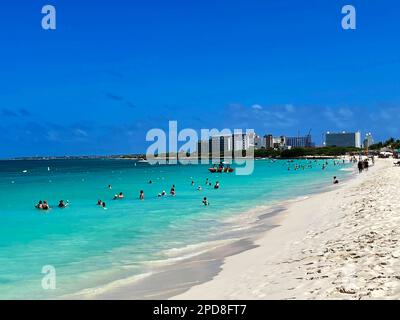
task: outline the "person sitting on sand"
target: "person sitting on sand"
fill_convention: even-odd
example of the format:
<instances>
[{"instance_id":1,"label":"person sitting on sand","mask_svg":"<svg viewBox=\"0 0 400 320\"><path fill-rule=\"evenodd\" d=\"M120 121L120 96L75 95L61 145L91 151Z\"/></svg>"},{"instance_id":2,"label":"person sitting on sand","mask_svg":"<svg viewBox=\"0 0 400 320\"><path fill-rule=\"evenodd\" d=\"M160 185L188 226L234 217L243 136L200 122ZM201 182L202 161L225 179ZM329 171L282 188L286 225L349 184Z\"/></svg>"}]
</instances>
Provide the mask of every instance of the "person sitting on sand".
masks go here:
<instances>
[{"instance_id":1,"label":"person sitting on sand","mask_svg":"<svg viewBox=\"0 0 400 320\"><path fill-rule=\"evenodd\" d=\"M142 190L140 190L139 200L140 198L140 200L144 200L144 191Z\"/></svg>"},{"instance_id":2,"label":"person sitting on sand","mask_svg":"<svg viewBox=\"0 0 400 320\"><path fill-rule=\"evenodd\" d=\"M58 206L60 208L65 208L66 206L65 202L63 201L65 200L60 200Z\"/></svg>"},{"instance_id":3,"label":"person sitting on sand","mask_svg":"<svg viewBox=\"0 0 400 320\"><path fill-rule=\"evenodd\" d=\"M333 184L338 184L339 182L339 181L335 175L333 178Z\"/></svg>"},{"instance_id":4,"label":"person sitting on sand","mask_svg":"<svg viewBox=\"0 0 400 320\"><path fill-rule=\"evenodd\" d=\"M38 209L42 209L43 204L42 200L40 200L37 205L34 206Z\"/></svg>"},{"instance_id":5,"label":"person sitting on sand","mask_svg":"<svg viewBox=\"0 0 400 320\"><path fill-rule=\"evenodd\" d=\"M209 203L206 197L204 197L202 202L205 206L209 205Z\"/></svg>"}]
</instances>

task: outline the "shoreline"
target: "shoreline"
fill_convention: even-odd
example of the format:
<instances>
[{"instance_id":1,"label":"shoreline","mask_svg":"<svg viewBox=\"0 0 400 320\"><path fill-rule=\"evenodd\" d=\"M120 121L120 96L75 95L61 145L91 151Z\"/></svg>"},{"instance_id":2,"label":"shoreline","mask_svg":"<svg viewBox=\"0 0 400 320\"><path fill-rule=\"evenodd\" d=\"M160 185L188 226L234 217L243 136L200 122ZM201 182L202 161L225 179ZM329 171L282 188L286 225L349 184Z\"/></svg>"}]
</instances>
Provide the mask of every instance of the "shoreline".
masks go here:
<instances>
[{"instance_id":1,"label":"shoreline","mask_svg":"<svg viewBox=\"0 0 400 320\"><path fill-rule=\"evenodd\" d=\"M220 274L227 259L242 254L259 246L258 240L263 237L281 224L283 219L282 215L293 204L305 201L322 193L328 192L334 187L330 185L324 186L320 184L318 188L314 186L311 192L301 196L277 201L269 205L263 205L250 208L238 216L230 217L235 222L229 221L234 228L245 229L238 233L234 230L228 228L226 232L229 236L220 240L197 244L206 247L194 251L190 251L188 256L177 256L178 259L166 265L154 260L152 272L148 272L112 282L102 286L93 288L88 288L72 294L65 295L60 299L170 299L178 295L183 294L195 286L207 283ZM352 171L351 174L347 173L343 176L342 181L350 181L355 179L354 167L349 167L346 171Z\"/></svg>"},{"instance_id":2,"label":"shoreline","mask_svg":"<svg viewBox=\"0 0 400 320\"><path fill-rule=\"evenodd\" d=\"M255 242L256 248L225 258L220 272L210 281L192 287L184 293L173 296L172 299L344 299L361 299L391 297L400 297L399 288L399 263L400 251L392 245L389 247L390 241L398 241L387 236L385 228L390 227L390 235L398 235L395 222L399 217L395 210L387 211L373 207L375 211L360 217L360 212L368 211L365 201L388 201L369 193L370 188L374 188L377 194L387 194L384 189L387 178L398 172L399 179L392 183L400 185L400 171L392 166L392 160L379 159L374 166L365 172L333 189L313 195L307 199L289 204L279 216L279 225L263 235ZM377 240L369 238L376 236L378 229L382 229L382 246L370 245ZM371 225L370 218L379 215L376 225ZM386 258L379 256L385 251ZM383 216L388 212L394 216ZM379 222L385 220L385 225Z\"/></svg>"}]
</instances>

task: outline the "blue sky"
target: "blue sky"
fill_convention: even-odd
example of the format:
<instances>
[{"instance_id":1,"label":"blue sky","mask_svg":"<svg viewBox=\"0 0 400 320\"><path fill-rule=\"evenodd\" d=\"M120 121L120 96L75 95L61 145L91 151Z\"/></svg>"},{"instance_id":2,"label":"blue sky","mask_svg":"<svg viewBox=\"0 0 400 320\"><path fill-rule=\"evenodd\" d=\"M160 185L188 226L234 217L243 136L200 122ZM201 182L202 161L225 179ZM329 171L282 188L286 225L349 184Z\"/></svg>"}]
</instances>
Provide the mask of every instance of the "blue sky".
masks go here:
<instances>
[{"instance_id":1,"label":"blue sky","mask_svg":"<svg viewBox=\"0 0 400 320\"><path fill-rule=\"evenodd\" d=\"M350 130L372 131L376 140L400 136L400 42L398 36L400 29L400 4L395 1L380 0L358 1L221 0L165 1L158 0L136 1L120 0L106 1L40 1L2 1L0 15L0 158L31 155L104 154L144 152L149 143L145 141L146 132L152 128L166 128L169 120L178 120L178 128L254 128L256 132L293 135L307 133L311 127L314 140L320 144L323 131ZM47 32L41 28L41 7L50 3L57 8L57 30ZM346 4L353 4L357 11L357 30L341 29L341 7Z\"/></svg>"}]
</instances>

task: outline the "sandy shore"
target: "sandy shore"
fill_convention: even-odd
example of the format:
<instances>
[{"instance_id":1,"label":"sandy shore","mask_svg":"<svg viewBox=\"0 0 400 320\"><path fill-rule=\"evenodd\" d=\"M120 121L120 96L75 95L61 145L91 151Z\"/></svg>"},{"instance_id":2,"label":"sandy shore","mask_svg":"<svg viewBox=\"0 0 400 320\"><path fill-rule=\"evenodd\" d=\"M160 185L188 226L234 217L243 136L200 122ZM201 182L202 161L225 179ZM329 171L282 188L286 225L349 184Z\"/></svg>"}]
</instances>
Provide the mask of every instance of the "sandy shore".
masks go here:
<instances>
[{"instance_id":1,"label":"sandy shore","mask_svg":"<svg viewBox=\"0 0 400 320\"><path fill-rule=\"evenodd\" d=\"M393 160L384 160L378 159L373 167L358 177L337 186L326 192L314 195L305 200L291 203L285 211L279 215L279 226L267 232L255 242L257 247L226 258L221 271L211 280L192 287L187 291L172 298L177 299L347 299L400 298L400 201L399 197L400 183L400 168L393 166Z\"/></svg>"}]
</instances>

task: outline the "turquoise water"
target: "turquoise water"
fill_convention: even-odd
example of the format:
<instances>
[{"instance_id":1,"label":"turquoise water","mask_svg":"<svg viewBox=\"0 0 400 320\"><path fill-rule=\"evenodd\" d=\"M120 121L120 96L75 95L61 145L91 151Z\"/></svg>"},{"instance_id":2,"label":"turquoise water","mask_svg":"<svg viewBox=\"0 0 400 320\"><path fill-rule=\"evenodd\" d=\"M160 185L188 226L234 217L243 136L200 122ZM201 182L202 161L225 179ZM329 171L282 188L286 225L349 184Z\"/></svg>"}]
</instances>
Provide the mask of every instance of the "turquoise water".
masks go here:
<instances>
[{"instance_id":1,"label":"turquoise water","mask_svg":"<svg viewBox=\"0 0 400 320\"><path fill-rule=\"evenodd\" d=\"M268 160L255 161L255 172L249 176L237 176L233 174L210 174L205 165L193 165L189 166L175 165L153 166L128 160L97 160L0 161L0 298L55 298L87 288L95 287L126 277L145 272L149 267L151 261L159 261L168 258L168 252L193 244L218 239L225 229L224 219L237 215L256 205L267 205L280 200L293 198L311 193L331 184L334 174L341 179L351 172L345 169L351 164L334 165L330 159L326 170L320 169L324 161L312 162L312 168L293 170L293 164L308 164L306 160L291 162L292 170L287 171L288 163L283 160L272 162ZM47 264L56 268L56 290L42 290L42 268ZM45 213L34 208L38 200L47 200L53 209ZM157 194L164 190L168 193L173 183L176 188L176 197L157 198ZM220 183L220 189L216 190L205 185L206 177L214 184L217 179ZM69 200L70 206L62 210L56 207L60 199ZM113 195L122 191L126 199L113 201ZM107 203L107 211L96 205L98 198ZM202 205L202 200L205 195L212 205L206 207ZM140 189L145 191L145 201L138 200ZM193 179L196 186L190 185ZM204 189L197 191L199 185ZM112 184L112 191L107 187Z\"/></svg>"}]
</instances>

